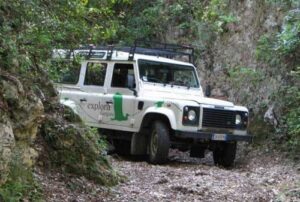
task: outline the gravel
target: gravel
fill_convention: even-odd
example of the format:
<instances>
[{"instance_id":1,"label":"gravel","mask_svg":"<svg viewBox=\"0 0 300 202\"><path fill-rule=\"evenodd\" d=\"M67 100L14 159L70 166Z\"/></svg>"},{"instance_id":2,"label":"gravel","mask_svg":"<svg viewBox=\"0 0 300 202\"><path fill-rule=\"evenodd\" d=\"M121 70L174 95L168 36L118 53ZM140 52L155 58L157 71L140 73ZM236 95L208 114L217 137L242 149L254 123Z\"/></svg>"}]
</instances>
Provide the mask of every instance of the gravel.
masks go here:
<instances>
[{"instance_id":1,"label":"gravel","mask_svg":"<svg viewBox=\"0 0 300 202\"><path fill-rule=\"evenodd\" d=\"M281 155L276 153L257 151L252 151L247 154L238 155L235 166L229 169L213 166L212 153L207 153L205 159L190 158L188 154L173 150L169 156L170 161L164 165L151 165L144 161L131 158L123 158L116 156L110 156L113 168L128 178L123 183L111 188L102 187L82 177L78 177L67 175L63 175L57 172L37 170L36 175L37 179L41 182L41 186L46 192L45 196L47 201L300 201L300 167L295 163L285 159Z\"/></svg>"}]
</instances>

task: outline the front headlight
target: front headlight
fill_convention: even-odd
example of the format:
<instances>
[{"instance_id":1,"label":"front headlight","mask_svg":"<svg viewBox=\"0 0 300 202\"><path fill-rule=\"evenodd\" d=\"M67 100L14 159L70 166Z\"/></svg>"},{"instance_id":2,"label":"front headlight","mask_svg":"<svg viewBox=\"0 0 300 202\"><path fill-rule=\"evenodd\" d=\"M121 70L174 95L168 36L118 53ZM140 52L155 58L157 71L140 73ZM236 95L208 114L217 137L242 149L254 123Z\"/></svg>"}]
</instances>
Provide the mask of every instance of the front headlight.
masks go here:
<instances>
[{"instance_id":1,"label":"front headlight","mask_svg":"<svg viewBox=\"0 0 300 202\"><path fill-rule=\"evenodd\" d=\"M185 106L183 109L183 111L182 124L186 126L197 126L199 123L200 109L199 107L189 106Z\"/></svg>"},{"instance_id":2,"label":"front headlight","mask_svg":"<svg viewBox=\"0 0 300 202\"><path fill-rule=\"evenodd\" d=\"M236 113L235 119L236 129L243 130L247 129L248 121L248 112L238 111Z\"/></svg>"},{"instance_id":3,"label":"front headlight","mask_svg":"<svg viewBox=\"0 0 300 202\"><path fill-rule=\"evenodd\" d=\"M193 121L196 119L196 115L197 116L195 111L193 110L189 110L188 113L188 119L189 121Z\"/></svg>"},{"instance_id":4,"label":"front headlight","mask_svg":"<svg viewBox=\"0 0 300 202\"><path fill-rule=\"evenodd\" d=\"M241 124L242 120L241 115L240 114L236 114L236 118L235 123L237 125Z\"/></svg>"}]
</instances>

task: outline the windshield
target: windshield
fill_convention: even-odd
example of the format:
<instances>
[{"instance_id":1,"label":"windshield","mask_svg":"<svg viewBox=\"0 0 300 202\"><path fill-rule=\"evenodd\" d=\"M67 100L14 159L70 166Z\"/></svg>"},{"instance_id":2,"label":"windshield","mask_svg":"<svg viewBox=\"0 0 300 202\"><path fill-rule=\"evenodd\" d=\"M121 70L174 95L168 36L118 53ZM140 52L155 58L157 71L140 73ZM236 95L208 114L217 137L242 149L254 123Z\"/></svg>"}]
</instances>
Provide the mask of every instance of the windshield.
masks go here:
<instances>
[{"instance_id":1,"label":"windshield","mask_svg":"<svg viewBox=\"0 0 300 202\"><path fill-rule=\"evenodd\" d=\"M139 60L138 65L139 63L139 67L140 77L144 82L149 82L165 84L182 86L198 88L199 84L197 78L194 68L191 66L182 65L174 64L159 62L143 60Z\"/></svg>"}]
</instances>

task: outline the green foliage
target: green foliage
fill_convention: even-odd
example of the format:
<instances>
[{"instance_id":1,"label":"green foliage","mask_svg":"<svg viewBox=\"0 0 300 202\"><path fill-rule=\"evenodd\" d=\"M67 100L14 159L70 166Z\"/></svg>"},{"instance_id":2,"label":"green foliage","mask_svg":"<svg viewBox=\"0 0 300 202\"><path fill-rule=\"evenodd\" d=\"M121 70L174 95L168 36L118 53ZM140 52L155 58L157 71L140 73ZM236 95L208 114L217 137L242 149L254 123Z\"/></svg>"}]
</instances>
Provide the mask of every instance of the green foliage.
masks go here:
<instances>
[{"instance_id":1,"label":"green foliage","mask_svg":"<svg viewBox=\"0 0 300 202\"><path fill-rule=\"evenodd\" d=\"M130 3L130 0L105 0L101 1L91 0L87 1L75 0L54 0L47 3L41 0L29 0L27 1L17 0L12 2L8 1L0 1L0 55L0 64L1 68L14 69L21 73L28 75L28 71L31 71L38 67L42 67L46 70L49 70L49 63L45 62L51 57L51 52L53 48L69 48L78 47L79 44L86 44L93 43L98 44L112 39L116 33L118 26L122 6Z\"/></svg>"},{"instance_id":2,"label":"green foliage","mask_svg":"<svg viewBox=\"0 0 300 202\"><path fill-rule=\"evenodd\" d=\"M90 127L86 135L89 139L94 140L96 140L96 145L99 151L103 153L103 152L107 150L107 146L108 144L106 140L101 136L99 135L98 128Z\"/></svg>"},{"instance_id":3,"label":"green foliage","mask_svg":"<svg viewBox=\"0 0 300 202\"><path fill-rule=\"evenodd\" d=\"M286 15L280 32L262 36L258 42L256 53L258 59L263 61L270 65L271 68L279 74L280 73L284 77L289 79L278 89L274 92L273 101L277 104L280 109L279 124L280 124L277 133L279 137L284 137L284 141L282 143L283 148L296 156L300 151L300 105L299 107L300 99L300 70L299 65L300 61L299 58L300 54L299 50L300 46L300 13L299 9L293 9L288 11ZM293 1L275 1L277 2L293 3Z\"/></svg>"},{"instance_id":4,"label":"green foliage","mask_svg":"<svg viewBox=\"0 0 300 202\"><path fill-rule=\"evenodd\" d=\"M290 54L296 51L300 46L300 10L293 10L288 13L284 20L283 28L282 26L282 30L277 36L277 38L274 49L284 55Z\"/></svg>"},{"instance_id":5,"label":"green foliage","mask_svg":"<svg viewBox=\"0 0 300 202\"><path fill-rule=\"evenodd\" d=\"M272 63L272 61L277 60L278 62L278 58L277 57L273 57L272 53L274 50L274 36L272 35L262 35L258 41L256 52L256 57L260 60L262 60L269 63Z\"/></svg>"},{"instance_id":6,"label":"green foliage","mask_svg":"<svg viewBox=\"0 0 300 202\"><path fill-rule=\"evenodd\" d=\"M300 6L300 2L297 0L264 0L268 3L272 5L279 6L283 6L288 8Z\"/></svg>"},{"instance_id":7,"label":"green foliage","mask_svg":"<svg viewBox=\"0 0 300 202\"><path fill-rule=\"evenodd\" d=\"M279 101L283 109L283 115L281 119L280 119L282 127L278 132L287 134L286 138L287 142L284 146L293 154L297 155L300 151L300 105L299 107L300 99L300 66L295 70L297 71L292 71L291 74L297 85L290 86L292 85L282 86L275 98Z\"/></svg>"},{"instance_id":8,"label":"green foliage","mask_svg":"<svg viewBox=\"0 0 300 202\"><path fill-rule=\"evenodd\" d=\"M247 67L243 67L237 66L238 67L230 68L229 71L229 78L228 78L232 87L237 90L236 91L237 95L236 96L234 96L238 98L240 102L246 102L252 95L246 92L257 92L261 82L264 78L264 73L260 70Z\"/></svg>"},{"instance_id":9,"label":"green foliage","mask_svg":"<svg viewBox=\"0 0 300 202\"><path fill-rule=\"evenodd\" d=\"M52 60L48 72L49 77L55 82L60 83L72 84L76 84L78 82L79 78L79 73L81 65L80 61L82 60L78 59L70 60L63 59L59 59L57 60Z\"/></svg>"},{"instance_id":10,"label":"green foliage","mask_svg":"<svg viewBox=\"0 0 300 202\"><path fill-rule=\"evenodd\" d=\"M9 178L7 182L3 185L0 188L0 202L2 198L3 201L12 202L18 202L23 200L26 199L30 201L42 201L42 191L38 184L34 179L33 177L32 170L29 169L22 165L21 161L16 155L16 157L12 162L11 168L10 169Z\"/></svg>"},{"instance_id":11,"label":"green foliage","mask_svg":"<svg viewBox=\"0 0 300 202\"><path fill-rule=\"evenodd\" d=\"M206 6L203 12L203 14L201 18L203 21L208 23L212 26L215 31L215 32L220 33L224 32L224 26L229 23L233 23L238 21L238 19L232 14L227 12L227 7L229 2L226 0L213 0L209 2L208 6Z\"/></svg>"},{"instance_id":12,"label":"green foliage","mask_svg":"<svg viewBox=\"0 0 300 202\"><path fill-rule=\"evenodd\" d=\"M125 12L127 14L122 21L122 25L117 33L116 40L120 39L127 43L132 43L135 39L140 38L151 40L161 40L173 43L176 39L176 43L189 44L200 47L201 49L210 45L214 40L217 35L225 31L227 24L237 22L237 18L233 14L228 12L227 8L230 2L227 0L199 1L195 0L184 1L186 0L165 1L161 0L142 1L134 0ZM165 38L171 35L167 32L172 32L172 37Z\"/></svg>"},{"instance_id":13,"label":"green foliage","mask_svg":"<svg viewBox=\"0 0 300 202\"><path fill-rule=\"evenodd\" d=\"M282 59L282 57L293 55L297 50L300 46L300 10L290 10L284 19L284 22L282 26L282 31L276 34L263 35L259 40L257 47L256 54L258 58L267 62L272 63L272 61L277 61L278 64ZM274 53L276 56L278 57L274 57Z\"/></svg>"}]
</instances>

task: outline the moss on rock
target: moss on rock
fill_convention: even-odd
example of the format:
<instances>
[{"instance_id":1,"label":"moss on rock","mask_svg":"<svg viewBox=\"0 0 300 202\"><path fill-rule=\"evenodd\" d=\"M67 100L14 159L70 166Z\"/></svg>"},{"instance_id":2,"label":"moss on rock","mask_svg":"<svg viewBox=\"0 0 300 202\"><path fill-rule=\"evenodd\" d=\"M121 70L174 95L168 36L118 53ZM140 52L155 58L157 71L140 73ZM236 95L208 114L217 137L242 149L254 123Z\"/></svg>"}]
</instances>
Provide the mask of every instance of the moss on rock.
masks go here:
<instances>
[{"instance_id":1,"label":"moss on rock","mask_svg":"<svg viewBox=\"0 0 300 202\"><path fill-rule=\"evenodd\" d=\"M41 199L41 191L33 176L33 171L36 164L37 156L40 161L42 156L47 156L50 165L61 167L64 171L84 176L97 182L104 185L113 185L117 183L119 179L118 174L113 170L105 157L101 154L102 150L98 143L98 136L94 134L81 122L80 118L69 109L61 106L54 87L50 80L41 72L37 78L44 78L46 82L38 83L39 79L25 80L20 80L20 77L13 73L4 71L0 68L0 175L0 201L18 201L22 200L37 201Z\"/></svg>"},{"instance_id":2,"label":"moss on rock","mask_svg":"<svg viewBox=\"0 0 300 202\"><path fill-rule=\"evenodd\" d=\"M103 156L103 149L99 143L99 136L86 127L79 121L75 123L68 122L62 115L60 119L57 118L57 114L53 114L47 117L47 121L42 125L42 136L47 144L47 149L51 164L57 167L62 167L64 171L84 176L97 182L98 183L109 186L117 184L119 180L119 175L115 172L114 172L105 156ZM81 120L69 108L63 107L67 113L61 112L68 117L73 117L72 120Z\"/></svg>"},{"instance_id":3,"label":"moss on rock","mask_svg":"<svg viewBox=\"0 0 300 202\"><path fill-rule=\"evenodd\" d=\"M0 123L0 168L0 185L6 182L8 174L9 174L9 163L11 162L12 152L13 149L15 144L15 141L11 125L9 124L5 124L5 125Z\"/></svg>"}]
</instances>

